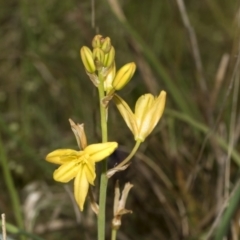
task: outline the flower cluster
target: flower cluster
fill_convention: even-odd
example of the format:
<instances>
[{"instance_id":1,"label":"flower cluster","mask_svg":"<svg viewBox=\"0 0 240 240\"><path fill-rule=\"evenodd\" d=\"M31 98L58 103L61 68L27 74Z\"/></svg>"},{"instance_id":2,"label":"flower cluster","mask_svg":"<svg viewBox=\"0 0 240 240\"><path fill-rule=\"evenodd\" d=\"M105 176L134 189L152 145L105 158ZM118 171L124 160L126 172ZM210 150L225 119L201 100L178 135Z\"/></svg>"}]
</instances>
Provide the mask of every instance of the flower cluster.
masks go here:
<instances>
[{"instance_id":1,"label":"flower cluster","mask_svg":"<svg viewBox=\"0 0 240 240\"><path fill-rule=\"evenodd\" d=\"M100 35L96 35L93 39L92 44L93 50L85 46L80 49L80 55L82 59L85 69L90 79L94 84L97 88L99 85L101 80L99 76L102 76L103 80L104 89L109 97L110 96L113 95L115 91L122 89L131 79L136 69L136 66L134 62L129 63L122 66L116 73L115 54L115 50L111 43L110 38L104 38Z\"/></svg>"}]
</instances>

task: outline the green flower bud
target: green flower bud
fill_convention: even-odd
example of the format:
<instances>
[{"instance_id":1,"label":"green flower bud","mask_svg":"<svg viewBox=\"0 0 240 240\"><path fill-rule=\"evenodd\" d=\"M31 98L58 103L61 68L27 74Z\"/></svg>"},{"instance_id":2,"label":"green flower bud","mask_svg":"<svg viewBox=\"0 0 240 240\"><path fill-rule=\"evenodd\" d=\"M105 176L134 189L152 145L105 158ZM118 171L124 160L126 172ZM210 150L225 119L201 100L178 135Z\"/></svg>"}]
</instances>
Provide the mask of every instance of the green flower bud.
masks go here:
<instances>
[{"instance_id":1,"label":"green flower bud","mask_svg":"<svg viewBox=\"0 0 240 240\"><path fill-rule=\"evenodd\" d=\"M87 72L92 73L94 73L96 71L96 67L94 61L92 52L88 47L84 46L80 49L80 55L85 68Z\"/></svg>"},{"instance_id":2,"label":"green flower bud","mask_svg":"<svg viewBox=\"0 0 240 240\"><path fill-rule=\"evenodd\" d=\"M99 48L94 48L93 51L93 57L95 64L97 68L98 69L102 67L103 67L104 55L105 55L103 50Z\"/></svg>"},{"instance_id":3,"label":"green flower bud","mask_svg":"<svg viewBox=\"0 0 240 240\"><path fill-rule=\"evenodd\" d=\"M105 53L109 53L110 50L112 45L111 44L111 39L108 37L107 37L103 40L101 48Z\"/></svg>"},{"instance_id":4,"label":"green flower bud","mask_svg":"<svg viewBox=\"0 0 240 240\"><path fill-rule=\"evenodd\" d=\"M102 44L102 39L103 39L102 35L95 35L95 36L92 41L92 47L95 48L101 48Z\"/></svg>"},{"instance_id":5,"label":"green flower bud","mask_svg":"<svg viewBox=\"0 0 240 240\"><path fill-rule=\"evenodd\" d=\"M112 90L113 89L112 84L114 77L115 79L116 69L115 62L112 62L114 63L110 66L112 67L107 68L106 71L104 82L104 89L107 93L111 91L109 90Z\"/></svg>"},{"instance_id":6,"label":"green flower bud","mask_svg":"<svg viewBox=\"0 0 240 240\"><path fill-rule=\"evenodd\" d=\"M117 90L119 90L123 88L131 79L136 69L136 66L134 62L133 62L126 64L118 70L112 84L114 89Z\"/></svg>"},{"instance_id":7,"label":"green flower bud","mask_svg":"<svg viewBox=\"0 0 240 240\"><path fill-rule=\"evenodd\" d=\"M114 61L115 57L115 50L113 46L111 46L109 53L105 54L103 63L104 67L108 67L111 66Z\"/></svg>"}]
</instances>

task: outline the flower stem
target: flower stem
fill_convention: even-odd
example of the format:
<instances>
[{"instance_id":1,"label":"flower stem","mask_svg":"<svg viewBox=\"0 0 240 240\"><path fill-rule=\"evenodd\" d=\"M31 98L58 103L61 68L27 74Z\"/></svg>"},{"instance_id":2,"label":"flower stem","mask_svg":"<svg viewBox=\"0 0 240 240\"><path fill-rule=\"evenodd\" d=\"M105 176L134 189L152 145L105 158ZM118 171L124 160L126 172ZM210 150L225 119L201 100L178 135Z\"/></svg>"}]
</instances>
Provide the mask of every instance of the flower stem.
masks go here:
<instances>
[{"instance_id":1,"label":"flower stem","mask_svg":"<svg viewBox=\"0 0 240 240\"><path fill-rule=\"evenodd\" d=\"M136 141L135 145L130 154L119 164L114 168L118 168L123 166L128 163L135 154L137 151L141 143L141 141Z\"/></svg>"},{"instance_id":2,"label":"flower stem","mask_svg":"<svg viewBox=\"0 0 240 240\"><path fill-rule=\"evenodd\" d=\"M100 191L99 204L98 221L98 240L105 240L105 216L106 198L107 186L108 182L108 178L106 177L106 173L102 173L101 175L100 184Z\"/></svg>"},{"instance_id":3,"label":"flower stem","mask_svg":"<svg viewBox=\"0 0 240 240\"><path fill-rule=\"evenodd\" d=\"M7 160L6 152L2 144L1 135L0 137L0 161L2 166L3 174L7 187L10 197L12 204L12 210L15 216L15 219L17 223L17 225L20 229L24 229L23 218L22 219L21 208L18 194L17 193L11 173L8 165ZM25 239L22 235L21 238L23 240Z\"/></svg>"},{"instance_id":4,"label":"flower stem","mask_svg":"<svg viewBox=\"0 0 240 240\"><path fill-rule=\"evenodd\" d=\"M117 232L117 230L113 228L112 227L111 240L116 240Z\"/></svg>"},{"instance_id":5,"label":"flower stem","mask_svg":"<svg viewBox=\"0 0 240 240\"><path fill-rule=\"evenodd\" d=\"M108 138L107 123L107 110L105 106L103 106L102 101L103 98L105 97L104 92L104 87L102 82L101 84L101 80L98 88L99 94L100 113L101 123L102 142L104 142L102 143L107 142Z\"/></svg>"},{"instance_id":6,"label":"flower stem","mask_svg":"<svg viewBox=\"0 0 240 240\"><path fill-rule=\"evenodd\" d=\"M107 160L105 159L102 163L101 175L100 180L100 190L99 203L98 224L98 240L105 240L105 217L106 197L108 179L106 175L107 169ZM99 95L100 112L101 124L102 138L102 142L107 142L108 138L107 127L107 111L105 107L103 106L102 101L105 95L104 94L104 90L103 77L101 73L99 71L99 77L100 83L98 87Z\"/></svg>"}]
</instances>

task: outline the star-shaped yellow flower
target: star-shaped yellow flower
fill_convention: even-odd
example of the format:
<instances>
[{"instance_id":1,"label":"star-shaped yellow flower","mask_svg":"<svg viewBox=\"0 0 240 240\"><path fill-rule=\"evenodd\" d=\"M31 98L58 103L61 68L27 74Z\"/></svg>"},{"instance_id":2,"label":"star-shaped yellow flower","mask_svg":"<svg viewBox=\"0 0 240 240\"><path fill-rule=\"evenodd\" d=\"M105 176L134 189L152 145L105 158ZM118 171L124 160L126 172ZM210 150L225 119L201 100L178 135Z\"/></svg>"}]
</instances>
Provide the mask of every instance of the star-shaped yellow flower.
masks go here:
<instances>
[{"instance_id":1,"label":"star-shaped yellow flower","mask_svg":"<svg viewBox=\"0 0 240 240\"><path fill-rule=\"evenodd\" d=\"M102 160L108 156L117 148L118 144L115 142L109 142L105 143L92 144L86 147L82 150L78 151L70 149L59 149L54 151L50 153L46 156L46 160L52 163L62 165L57 169L55 170L53 176L54 180L65 183L70 181L70 180L74 179L74 195L77 202L81 211L83 210L84 203L89 189L89 184L94 185L94 181L96 176L95 169L95 163ZM82 141L81 141L80 137L84 138L85 134L83 129L83 125L78 124L78 125L75 124L70 120L71 125L80 146Z\"/></svg>"}]
</instances>

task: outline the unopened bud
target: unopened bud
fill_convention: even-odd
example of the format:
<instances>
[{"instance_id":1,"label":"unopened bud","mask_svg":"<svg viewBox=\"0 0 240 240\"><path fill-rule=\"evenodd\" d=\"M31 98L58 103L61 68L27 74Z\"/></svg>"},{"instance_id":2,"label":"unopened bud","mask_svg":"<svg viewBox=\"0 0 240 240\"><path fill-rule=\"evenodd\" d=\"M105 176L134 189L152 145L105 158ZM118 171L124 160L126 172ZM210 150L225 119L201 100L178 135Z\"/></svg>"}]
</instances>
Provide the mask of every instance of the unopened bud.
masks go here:
<instances>
[{"instance_id":1,"label":"unopened bud","mask_svg":"<svg viewBox=\"0 0 240 240\"><path fill-rule=\"evenodd\" d=\"M114 89L117 90L119 90L123 88L131 79L136 69L136 64L133 62L126 64L118 70L112 84Z\"/></svg>"},{"instance_id":2,"label":"unopened bud","mask_svg":"<svg viewBox=\"0 0 240 240\"><path fill-rule=\"evenodd\" d=\"M92 41L92 47L94 48L98 48L96 47L100 48L102 45L102 37L103 39L102 35L95 35L95 36Z\"/></svg>"},{"instance_id":3,"label":"unopened bud","mask_svg":"<svg viewBox=\"0 0 240 240\"><path fill-rule=\"evenodd\" d=\"M94 48L93 51L93 57L95 64L97 68L98 69L102 67L103 66L104 56L105 55L103 50L99 48Z\"/></svg>"},{"instance_id":4,"label":"unopened bud","mask_svg":"<svg viewBox=\"0 0 240 240\"><path fill-rule=\"evenodd\" d=\"M113 88L112 86L113 80L115 76L116 72L115 62L114 61L111 67L110 66L106 73L106 75L104 81L104 90L108 92Z\"/></svg>"},{"instance_id":5,"label":"unopened bud","mask_svg":"<svg viewBox=\"0 0 240 240\"><path fill-rule=\"evenodd\" d=\"M107 37L103 40L101 48L106 54L110 51L112 45L111 44L111 39L108 37Z\"/></svg>"},{"instance_id":6,"label":"unopened bud","mask_svg":"<svg viewBox=\"0 0 240 240\"><path fill-rule=\"evenodd\" d=\"M103 63L104 67L108 67L111 66L114 61L115 57L115 50L113 46L111 46L109 53L105 54Z\"/></svg>"},{"instance_id":7,"label":"unopened bud","mask_svg":"<svg viewBox=\"0 0 240 240\"><path fill-rule=\"evenodd\" d=\"M92 51L88 48L88 47L84 46L80 49L80 55L85 68L87 72L92 73L94 73L96 71L96 67L94 63Z\"/></svg>"}]
</instances>

